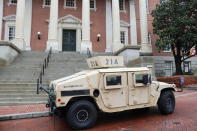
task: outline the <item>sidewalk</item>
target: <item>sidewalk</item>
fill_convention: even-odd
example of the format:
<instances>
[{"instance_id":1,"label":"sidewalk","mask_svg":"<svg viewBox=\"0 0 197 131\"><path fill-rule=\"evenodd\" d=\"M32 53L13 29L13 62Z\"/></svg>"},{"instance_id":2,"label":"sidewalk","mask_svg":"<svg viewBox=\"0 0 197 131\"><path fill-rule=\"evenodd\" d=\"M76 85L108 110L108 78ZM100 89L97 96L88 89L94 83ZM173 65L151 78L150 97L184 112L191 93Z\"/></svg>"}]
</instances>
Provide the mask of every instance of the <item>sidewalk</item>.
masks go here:
<instances>
[{"instance_id":1,"label":"sidewalk","mask_svg":"<svg viewBox=\"0 0 197 131\"><path fill-rule=\"evenodd\" d=\"M49 109L45 107L46 106L42 104L39 104L35 105L29 105L13 106L4 106L0 107L0 121L7 120L19 119L30 118L41 117L45 116L49 116L49 112L48 111Z\"/></svg>"},{"instance_id":2,"label":"sidewalk","mask_svg":"<svg viewBox=\"0 0 197 131\"><path fill-rule=\"evenodd\" d=\"M187 90L187 89L182 92L175 93L176 99L176 105L175 112L170 115L161 115L157 109L158 108L152 108L147 112L143 112L135 110L117 113L107 114L103 113L99 114L99 116L96 125L92 128L85 131L197 131L197 123L196 125L197 117L197 100L196 102L197 94L197 90ZM64 118L56 117L40 117L42 118L26 119L6 121L0 121L0 131L64 131L71 131L66 122ZM44 105L28 105L30 106L8 107L0 107L0 112L11 113L20 113L22 112L27 113L27 110L33 113L36 111L40 112L49 110L45 108Z\"/></svg>"},{"instance_id":3,"label":"sidewalk","mask_svg":"<svg viewBox=\"0 0 197 131\"><path fill-rule=\"evenodd\" d=\"M45 116L49 116L49 109L45 107L45 104L37 104L35 105L29 105L13 106L1 106L0 109L0 121L9 120L19 119L30 118L41 117ZM176 92L175 95L176 96L189 93L192 92L196 92L193 90L197 89L196 87L195 89L192 87L188 89L186 87L185 90L182 92Z\"/></svg>"}]
</instances>

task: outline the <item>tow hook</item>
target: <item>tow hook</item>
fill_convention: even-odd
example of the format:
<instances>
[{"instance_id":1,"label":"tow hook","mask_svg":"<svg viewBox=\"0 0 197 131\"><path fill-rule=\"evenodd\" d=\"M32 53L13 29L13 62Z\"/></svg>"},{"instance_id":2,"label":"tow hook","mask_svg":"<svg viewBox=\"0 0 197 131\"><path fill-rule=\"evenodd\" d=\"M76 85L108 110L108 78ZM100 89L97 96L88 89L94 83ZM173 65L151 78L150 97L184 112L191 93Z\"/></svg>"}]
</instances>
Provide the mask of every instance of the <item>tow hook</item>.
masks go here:
<instances>
[{"instance_id":1,"label":"tow hook","mask_svg":"<svg viewBox=\"0 0 197 131\"><path fill-rule=\"evenodd\" d=\"M50 104L47 104L45 105L47 109L48 108L50 107Z\"/></svg>"}]
</instances>

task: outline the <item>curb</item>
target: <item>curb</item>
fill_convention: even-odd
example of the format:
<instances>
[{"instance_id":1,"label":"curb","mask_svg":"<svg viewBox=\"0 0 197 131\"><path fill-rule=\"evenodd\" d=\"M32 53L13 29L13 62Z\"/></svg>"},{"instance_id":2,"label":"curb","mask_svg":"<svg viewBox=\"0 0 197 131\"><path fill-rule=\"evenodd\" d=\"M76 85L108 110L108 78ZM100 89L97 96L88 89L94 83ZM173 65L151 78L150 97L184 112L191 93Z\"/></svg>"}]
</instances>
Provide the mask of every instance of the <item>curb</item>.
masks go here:
<instances>
[{"instance_id":1,"label":"curb","mask_svg":"<svg viewBox=\"0 0 197 131\"><path fill-rule=\"evenodd\" d=\"M20 119L35 118L41 117L45 117L49 116L49 112L33 112L31 113L26 113L16 114L4 115L0 115L0 121L15 120Z\"/></svg>"},{"instance_id":2,"label":"curb","mask_svg":"<svg viewBox=\"0 0 197 131\"><path fill-rule=\"evenodd\" d=\"M193 90L197 90L197 86L185 86L185 89Z\"/></svg>"}]
</instances>

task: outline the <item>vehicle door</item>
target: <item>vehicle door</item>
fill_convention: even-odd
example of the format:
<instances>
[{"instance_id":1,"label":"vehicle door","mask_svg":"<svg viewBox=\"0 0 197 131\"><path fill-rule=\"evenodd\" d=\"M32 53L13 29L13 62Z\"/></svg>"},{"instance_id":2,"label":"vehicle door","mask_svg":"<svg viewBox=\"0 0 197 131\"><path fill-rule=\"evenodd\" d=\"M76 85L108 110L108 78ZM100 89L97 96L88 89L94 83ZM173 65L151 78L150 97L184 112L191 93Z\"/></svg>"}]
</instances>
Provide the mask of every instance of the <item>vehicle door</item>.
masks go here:
<instances>
[{"instance_id":1,"label":"vehicle door","mask_svg":"<svg viewBox=\"0 0 197 131\"><path fill-rule=\"evenodd\" d=\"M115 108L127 106L128 102L128 98L127 100L128 95L127 90L128 87L127 82L127 73L107 73L103 74L103 85L101 85L101 96L103 100L105 106L109 108Z\"/></svg>"},{"instance_id":2,"label":"vehicle door","mask_svg":"<svg viewBox=\"0 0 197 131\"><path fill-rule=\"evenodd\" d=\"M129 105L135 105L146 104L150 102L150 90L151 86L150 85L151 79L151 75L147 73L143 72L139 72L135 73L133 72L129 72L128 75L128 82L129 88L128 86L129 94Z\"/></svg>"}]
</instances>

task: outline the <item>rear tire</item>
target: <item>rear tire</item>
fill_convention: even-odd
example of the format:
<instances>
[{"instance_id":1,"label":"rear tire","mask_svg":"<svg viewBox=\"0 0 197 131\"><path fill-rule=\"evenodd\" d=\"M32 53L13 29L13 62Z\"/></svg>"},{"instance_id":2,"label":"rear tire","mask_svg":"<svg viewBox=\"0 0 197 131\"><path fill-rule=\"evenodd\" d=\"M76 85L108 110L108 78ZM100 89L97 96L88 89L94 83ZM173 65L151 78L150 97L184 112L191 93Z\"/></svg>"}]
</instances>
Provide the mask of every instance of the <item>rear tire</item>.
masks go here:
<instances>
[{"instance_id":1,"label":"rear tire","mask_svg":"<svg viewBox=\"0 0 197 131\"><path fill-rule=\"evenodd\" d=\"M67 121L70 127L74 129L85 129L93 127L97 119L97 110L94 105L94 104L86 100L81 100L74 102L69 108L66 115Z\"/></svg>"},{"instance_id":2,"label":"rear tire","mask_svg":"<svg viewBox=\"0 0 197 131\"><path fill-rule=\"evenodd\" d=\"M172 90L164 90L163 92L162 90L160 97L158 101L158 106L159 110L161 113L162 114L172 114L174 112L175 106L175 98Z\"/></svg>"}]
</instances>

